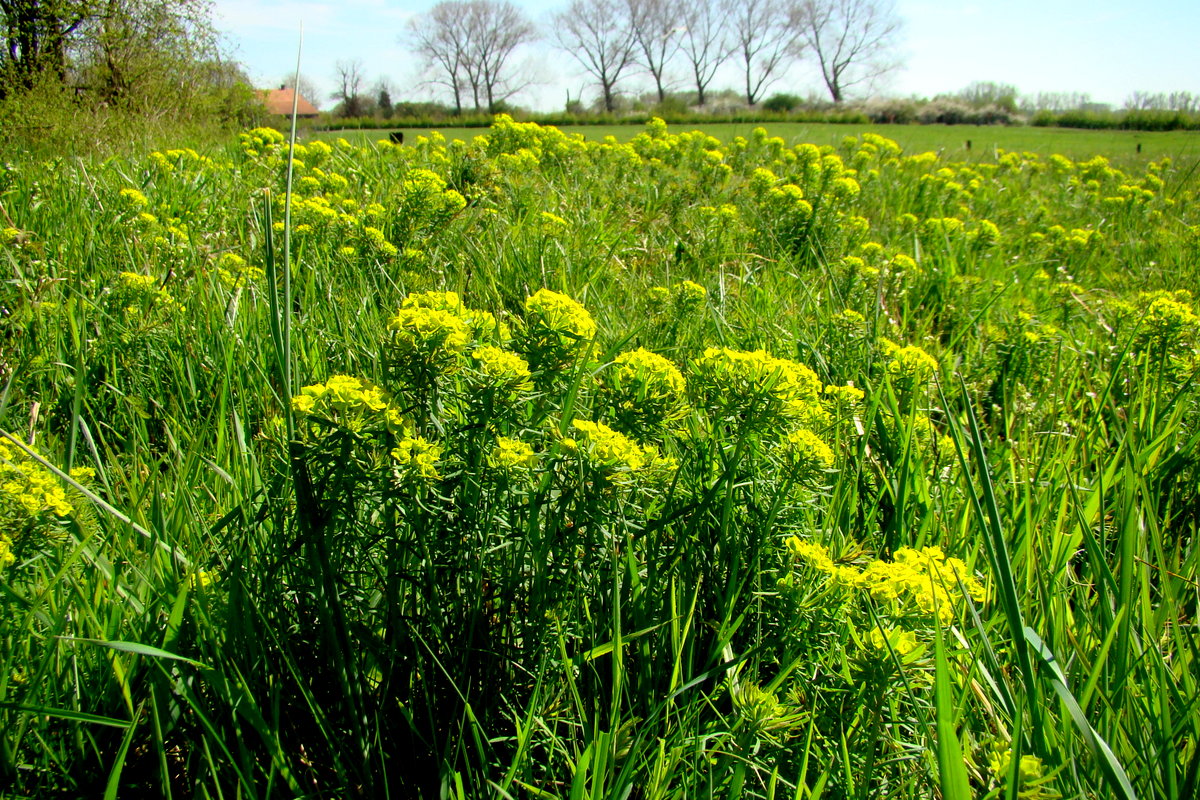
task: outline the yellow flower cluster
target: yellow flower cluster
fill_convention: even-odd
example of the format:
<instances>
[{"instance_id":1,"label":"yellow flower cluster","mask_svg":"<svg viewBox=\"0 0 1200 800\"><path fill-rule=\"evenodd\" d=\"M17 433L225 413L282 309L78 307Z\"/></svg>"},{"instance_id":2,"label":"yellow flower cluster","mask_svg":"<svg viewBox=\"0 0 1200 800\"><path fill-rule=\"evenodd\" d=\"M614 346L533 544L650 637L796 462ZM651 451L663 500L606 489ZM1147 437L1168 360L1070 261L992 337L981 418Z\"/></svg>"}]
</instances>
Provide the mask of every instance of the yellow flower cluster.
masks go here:
<instances>
[{"instance_id":1,"label":"yellow flower cluster","mask_svg":"<svg viewBox=\"0 0 1200 800\"><path fill-rule=\"evenodd\" d=\"M706 349L702 356L691 363L690 390L705 406L727 417L737 417L768 424L774 421L785 421L816 426L825 421L826 415L820 404L821 381L809 367L789 360L775 357L760 349L753 352L711 347Z\"/></svg>"},{"instance_id":2,"label":"yellow flower cluster","mask_svg":"<svg viewBox=\"0 0 1200 800\"><path fill-rule=\"evenodd\" d=\"M846 385L827 385L824 389L824 393L831 401L840 406L853 407L859 405L865 399L865 392L852 385L848 384Z\"/></svg>"},{"instance_id":3,"label":"yellow flower cluster","mask_svg":"<svg viewBox=\"0 0 1200 800\"><path fill-rule=\"evenodd\" d=\"M437 480L441 477L437 469L443 450L442 445L430 442L420 436L412 436L403 438L391 452L391 456L406 471L411 475L423 480Z\"/></svg>"},{"instance_id":4,"label":"yellow flower cluster","mask_svg":"<svg viewBox=\"0 0 1200 800\"><path fill-rule=\"evenodd\" d=\"M482 345L471 352L472 369L467 376L467 384L476 391L495 391L507 394L517 394L528 391L531 387L531 374L528 363L518 355L492 345Z\"/></svg>"},{"instance_id":5,"label":"yellow flower cluster","mask_svg":"<svg viewBox=\"0 0 1200 800\"><path fill-rule=\"evenodd\" d=\"M435 173L426 169L413 169L408 174L402 185L405 209L418 210L423 216L448 216L460 212L466 205L466 200L458 191L448 188L445 180Z\"/></svg>"},{"instance_id":6,"label":"yellow flower cluster","mask_svg":"<svg viewBox=\"0 0 1200 800\"><path fill-rule=\"evenodd\" d=\"M809 481L817 479L825 472L833 468L835 463L835 454L822 439L810 430L801 428L788 434L782 444L786 460L798 480Z\"/></svg>"},{"instance_id":7,"label":"yellow flower cluster","mask_svg":"<svg viewBox=\"0 0 1200 800\"><path fill-rule=\"evenodd\" d=\"M119 191L119 196L126 207L132 210L137 210L143 208L148 205L148 200L142 192L133 188L124 188Z\"/></svg>"},{"instance_id":8,"label":"yellow flower cluster","mask_svg":"<svg viewBox=\"0 0 1200 800\"><path fill-rule=\"evenodd\" d=\"M956 558L947 558L939 547L927 547L919 549L899 548L891 562L872 561L860 575L859 584L876 598L881 599L915 602L918 609L925 615L937 614L944 623L953 619L952 589L955 596L962 596L957 590L960 582L967 594L977 601L982 601L986 595L984 587L969 571L964 562Z\"/></svg>"},{"instance_id":9,"label":"yellow flower cluster","mask_svg":"<svg viewBox=\"0 0 1200 800\"><path fill-rule=\"evenodd\" d=\"M647 291L647 298L651 307L656 311L662 311L670 300L675 312L682 315L694 312L705 304L708 292L702 285L689 280L685 280L675 284L670 288L663 286L652 286Z\"/></svg>"},{"instance_id":10,"label":"yellow flower cluster","mask_svg":"<svg viewBox=\"0 0 1200 800\"><path fill-rule=\"evenodd\" d=\"M240 288L259 285L265 280L265 274L261 268L249 265L244 258L234 253L224 253L216 260L216 269L218 278L223 286L230 291Z\"/></svg>"},{"instance_id":11,"label":"yellow flower cluster","mask_svg":"<svg viewBox=\"0 0 1200 800\"><path fill-rule=\"evenodd\" d=\"M238 134L243 151L252 158L268 154L282 146L285 141L284 135L277 130L267 127L260 127Z\"/></svg>"},{"instance_id":12,"label":"yellow flower cluster","mask_svg":"<svg viewBox=\"0 0 1200 800\"><path fill-rule=\"evenodd\" d=\"M511 475L515 473L532 471L538 465L538 457L530 445L520 440L507 437L498 437L495 446L487 457L488 467Z\"/></svg>"},{"instance_id":13,"label":"yellow flower cluster","mask_svg":"<svg viewBox=\"0 0 1200 800\"><path fill-rule=\"evenodd\" d=\"M907 390L921 390L938 371L938 361L921 348L914 346L896 347L889 353L891 357L887 367L889 374L902 383Z\"/></svg>"},{"instance_id":14,"label":"yellow flower cluster","mask_svg":"<svg viewBox=\"0 0 1200 800\"><path fill-rule=\"evenodd\" d=\"M396 349L396 356L402 360L414 360L430 363L445 362L455 355L464 351L471 338L471 333L465 321L452 311L424 306L402 307L389 322L388 327L393 333L393 343Z\"/></svg>"},{"instance_id":15,"label":"yellow flower cluster","mask_svg":"<svg viewBox=\"0 0 1200 800\"><path fill-rule=\"evenodd\" d=\"M1159 296L1151 301L1144 314L1138 344L1141 349L1177 354L1188 348L1200 330L1200 318L1193 310L1189 303L1171 296Z\"/></svg>"},{"instance_id":16,"label":"yellow flower cluster","mask_svg":"<svg viewBox=\"0 0 1200 800\"><path fill-rule=\"evenodd\" d=\"M701 218L717 226L730 226L735 225L740 221L741 213L736 205L728 204L723 204L719 206L700 206L697 211Z\"/></svg>"},{"instance_id":17,"label":"yellow flower cluster","mask_svg":"<svg viewBox=\"0 0 1200 800\"><path fill-rule=\"evenodd\" d=\"M916 650L920 645L914 632L900 628L888 628L886 631L877 626L872 628L866 639L866 643L875 650L885 654L890 651L903 658Z\"/></svg>"},{"instance_id":18,"label":"yellow flower cluster","mask_svg":"<svg viewBox=\"0 0 1200 800\"><path fill-rule=\"evenodd\" d=\"M15 563L15 555L13 552L13 543L8 533L0 532L0 571Z\"/></svg>"},{"instance_id":19,"label":"yellow flower cluster","mask_svg":"<svg viewBox=\"0 0 1200 800\"><path fill-rule=\"evenodd\" d=\"M989 220L984 219L977 222L975 226L968 234L968 238L980 247L992 247L998 245L1001 240L1001 233L999 227L994 223Z\"/></svg>"},{"instance_id":20,"label":"yellow flower cluster","mask_svg":"<svg viewBox=\"0 0 1200 800\"><path fill-rule=\"evenodd\" d=\"M955 217L946 217L942 218L927 218L920 225L919 231L921 238L932 241L951 239L963 231L964 227L963 220Z\"/></svg>"},{"instance_id":21,"label":"yellow flower cluster","mask_svg":"<svg viewBox=\"0 0 1200 800\"><path fill-rule=\"evenodd\" d=\"M564 439L562 443L569 450L577 450L583 454L592 466L609 473L638 471L652 459L654 448L644 448L622 434L614 430L603 423L577 419L571 423L578 436L574 439Z\"/></svg>"},{"instance_id":22,"label":"yellow flower cluster","mask_svg":"<svg viewBox=\"0 0 1200 800\"><path fill-rule=\"evenodd\" d=\"M831 193L835 199L846 201L854 198L860 193L861 189L859 182L851 177L842 176L833 180L830 187Z\"/></svg>"},{"instance_id":23,"label":"yellow flower cluster","mask_svg":"<svg viewBox=\"0 0 1200 800\"><path fill-rule=\"evenodd\" d=\"M1042 759L1033 755L1026 754L1021 756L1017 766L1017 776L1019 784L1016 796L1020 800L1052 800L1062 796L1047 785L1051 779L1046 773L1046 769ZM1012 746L1004 742L994 742L987 756L988 768L995 783L1006 788L1011 780L1013 751Z\"/></svg>"},{"instance_id":24,"label":"yellow flower cluster","mask_svg":"<svg viewBox=\"0 0 1200 800\"><path fill-rule=\"evenodd\" d=\"M675 286L676 305L683 311L691 311L704 304L707 297L707 290L701 285L689 280L685 280Z\"/></svg>"},{"instance_id":25,"label":"yellow flower cluster","mask_svg":"<svg viewBox=\"0 0 1200 800\"><path fill-rule=\"evenodd\" d=\"M582 305L566 295L543 288L526 299L520 346L530 362L540 368L561 369L568 367L585 349L597 333L597 326L590 314Z\"/></svg>"},{"instance_id":26,"label":"yellow flower cluster","mask_svg":"<svg viewBox=\"0 0 1200 800\"><path fill-rule=\"evenodd\" d=\"M938 617L944 625L953 621L956 608L964 592L977 602L986 599L986 589L959 558L947 557L938 546L918 549L904 547L897 550L892 561L873 560L862 571L849 566L836 565L825 548L817 544L790 537L785 544L793 557L824 573L837 583L866 591L874 599L888 604L892 616Z\"/></svg>"},{"instance_id":27,"label":"yellow flower cluster","mask_svg":"<svg viewBox=\"0 0 1200 800\"><path fill-rule=\"evenodd\" d=\"M206 570L202 569L191 572L187 577L187 584L189 589L194 591L199 590L203 590L215 583L218 578L218 574L213 570Z\"/></svg>"},{"instance_id":28,"label":"yellow flower cluster","mask_svg":"<svg viewBox=\"0 0 1200 800\"><path fill-rule=\"evenodd\" d=\"M788 183L770 189L766 192L762 202L764 207L781 221L790 226L796 226L805 223L811 216L813 212L813 205L804 198L804 191L800 186Z\"/></svg>"},{"instance_id":29,"label":"yellow flower cluster","mask_svg":"<svg viewBox=\"0 0 1200 800\"><path fill-rule=\"evenodd\" d=\"M409 423L392 403L388 394L381 387L357 377L342 375L333 375L326 382L306 386L291 401L292 408L299 416L324 418L356 431L372 426L381 425L392 432L408 429Z\"/></svg>"},{"instance_id":30,"label":"yellow flower cluster","mask_svg":"<svg viewBox=\"0 0 1200 800\"><path fill-rule=\"evenodd\" d=\"M73 508L58 478L18 447L0 438L0 570L10 565L15 561L14 549L20 537L30 532L32 528L50 523L57 518L63 518L72 514ZM91 476L91 470L85 468L72 471L72 477L78 480L85 480Z\"/></svg>"},{"instance_id":31,"label":"yellow flower cluster","mask_svg":"<svg viewBox=\"0 0 1200 800\"><path fill-rule=\"evenodd\" d=\"M127 271L118 273L117 283L110 291L108 302L112 307L123 309L127 315L131 315L150 307L168 311L178 307L174 297L164 289L160 288L158 279L153 276Z\"/></svg>"},{"instance_id":32,"label":"yellow flower cluster","mask_svg":"<svg viewBox=\"0 0 1200 800\"><path fill-rule=\"evenodd\" d=\"M170 149L164 152L152 152L149 157L151 162L161 170L169 172L173 171L191 169L206 169L214 166L213 160L190 148Z\"/></svg>"},{"instance_id":33,"label":"yellow flower cluster","mask_svg":"<svg viewBox=\"0 0 1200 800\"><path fill-rule=\"evenodd\" d=\"M842 586L853 587L859 574L858 570L851 566L836 564L825 547L813 542L803 540L795 536L791 536L786 540L785 545L795 561L803 562L826 574L834 583Z\"/></svg>"},{"instance_id":34,"label":"yellow flower cluster","mask_svg":"<svg viewBox=\"0 0 1200 800\"><path fill-rule=\"evenodd\" d=\"M600 379L605 399L614 408L617 421L620 427L636 435L645 435L655 438L665 433L665 427L683 417L687 411L684 378L676 366L666 358L643 348L619 355L614 362L615 369L608 370Z\"/></svg>"}]
</instances>

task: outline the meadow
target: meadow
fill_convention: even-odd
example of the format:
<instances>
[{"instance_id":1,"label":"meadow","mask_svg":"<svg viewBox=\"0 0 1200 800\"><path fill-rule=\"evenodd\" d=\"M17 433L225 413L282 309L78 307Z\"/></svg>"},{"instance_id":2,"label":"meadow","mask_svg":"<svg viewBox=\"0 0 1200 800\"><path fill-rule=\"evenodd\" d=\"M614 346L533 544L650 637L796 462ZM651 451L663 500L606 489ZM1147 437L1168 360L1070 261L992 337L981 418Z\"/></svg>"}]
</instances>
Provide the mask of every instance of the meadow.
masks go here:
<instances>
[{"instance_id":1,"label":"meadow","mask_svg":"<svg viewBox=\"0 0 1200 800\"><path fill-rule=\"evenodd\" d=\"M1027 126L909 125L870 125L870 132L895 141L908 152L935 151L950 161L995 161L998 149L1063 155L1080 161L1102 154L1120 168L1143 169L1147 163L1166 157L1190 164L1200 157L1200 134L1189 131L1154 132L1031 127ZM736 137L750 138L756 128L761 127L790 146L807 143L837 147L848 133L858 134L862 130L854 125L792 122L774 122L761 125L752 123L711 123L695 126L682 126L681 131L699 130L726 144ZM579 125L561 128L564 132L581 135L587 140L602 141L610 135L624 144L644 130L639 125ZM372 143L392 132L387 130L333 131L312 132L311 138L331 142L342 138L359 145ZM446 126L438 131L449 140L460 139L469 142L487 129ZM410 141L431 132L421 128L396 128Z\"/></svg>"},{"instance_id":2,"label":"meadow","mask_svg":"<svg viewBox=\"0 0 1200 800\"><path fill-rule=\"evenodd\" d=\"M1184 136L1130 160L1131 137L1100 153L1057 130L1006 151L979 135L970 153L878 133L677 132L657 120L619 139L593 138L503 118L469 141L430 132L401 145L335 137L293 145L273 129L255 129L222 146L117 158L6 163L0 179L0 787L5 797L989 798L1196 797L1200 789L1200 637L1197 630L1200 446L1197 161Z\"/></svg>"}]
</instances>

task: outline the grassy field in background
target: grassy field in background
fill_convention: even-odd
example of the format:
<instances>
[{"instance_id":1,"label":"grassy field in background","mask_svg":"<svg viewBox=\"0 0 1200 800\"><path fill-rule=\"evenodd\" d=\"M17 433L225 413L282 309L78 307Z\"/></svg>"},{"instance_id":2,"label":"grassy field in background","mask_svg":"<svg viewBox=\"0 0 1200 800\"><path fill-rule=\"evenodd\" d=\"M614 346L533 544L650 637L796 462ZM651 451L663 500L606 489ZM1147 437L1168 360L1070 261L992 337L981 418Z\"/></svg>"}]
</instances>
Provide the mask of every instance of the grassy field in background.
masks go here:
<instances>
[{"instance_id":1,"label":"grassy field in background","mask_svg":"<svg viewBox=\"0 0 1200 800\"><path fill-rule=\"evenodd\" d=\"M659 125L613 129L625 142L590 142L500 117L484 141L374 145L379 134L291 146L280 132L259 128L203 151L179 148L101 160L65 158L0 164L0 729L0 797L331 798L373 797L523 800L1033 800L1200 797L1200 314L1200 181L1189 136L1004 129L892 128L896 141L839 125L692 133Z\"/></svg>"},{"instance_id":2,"label":"grassy field in background","mask_svg":"<svg viewBox=\"0 0 1200 800\"><path fill-rule=\"evenodd\" d=\"M1096 155L1104 155L1127 165L1143 164L1167 156L1177 160L1194 161L1200 158L1200 134L1193 132L1098 131L1052 128L985 126L907 125L860 125L788 123L744 124L719 123L715 124L675 126L678 131L701 130L725 143L737 136L748 138L756 127L765 127L771 135L781 137L790 145L807 142L837 147L845 136L855 136L867 131L893 139L903 146L906 152L939 151L949 158L973 161L992 159L997 148L1012 151L1031 151L1045 154L1059 153L1073 159L1083 159ZM610 135L625 143L642 130L640 125L564 126L563 131L582 134L588 140L599 140ZM387 137L389 130L373 131L328 131L314 134L312 138L330 141L343 137L354 143L372 142ZM487 129L448 127L440 130L447 138L470 140ZM409 142L429 133L429 129L395 129L402 131ZM969 152L965 146L968 140L972 143ZM1142 153L1136 152L1141 143Z\"/></svg>"}]
</instances>

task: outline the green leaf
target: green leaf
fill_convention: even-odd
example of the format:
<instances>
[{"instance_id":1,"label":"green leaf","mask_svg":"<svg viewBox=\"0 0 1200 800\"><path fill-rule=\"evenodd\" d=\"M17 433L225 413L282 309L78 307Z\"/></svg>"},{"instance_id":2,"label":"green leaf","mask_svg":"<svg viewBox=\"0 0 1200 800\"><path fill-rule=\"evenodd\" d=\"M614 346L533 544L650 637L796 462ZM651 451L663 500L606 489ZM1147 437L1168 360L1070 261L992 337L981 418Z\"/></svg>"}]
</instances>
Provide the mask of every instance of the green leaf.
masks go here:
<instances>
[{"instance_id":1,"label":"green leaf","mask_svg":"<svg viewBox=\"0 0 1200 800\"><path fill-rule=\"evenodd\" d=\"M936 720L936 749L939 768L939 784L944 800L972 800L968 778L954 721L954 707L948 661L945 652L941 623L936 626L935 647L936 671L934 693Z\"/></svg>"},{"instance_id":2,"label":"green leaf","mask_svg":"<svg viewBox=\"0 0 1200 800\"><path fill-rule=\"evenodd\" d=\"M1053 653L1033 630L1027 627L1024 632L1026 640L1030 643L1033 652L1050 674L1049 680L1053 689L1067 708L1076 726L1084 736L1084 740L1093 756L1097 758L1102 773L1111 791L1117 796L1130 800L1136 800L1136 794L1124 769L1109 746L1088 721L1080 705L1068 687L1066 677L1058 665Z\"/></svg>"},{"instance_id":3,"label":"green leaf","mask_svg":"<svg viewBox=\"0 0 1200 800\"><path fill-rule=\"evenodd\" d=\"M76 722L101 725L125 729L131 726L133 721L119 719L67 709L59 709L43 706L34 706L2 701L0 701L0 709L8 710L40 716L46 716Z\"/></svg>"},{"instance_id":4,"label":"green leaf","mask_svg":"<svg viewBox=\"0 0 1200 800\"><path fill-rule=\"evenodd\" d=\"M92 644L123 652L155 658L160 658L184 662L201 669L209 669L208 665L198 661L151 646L133 642L109 641L87 638L67 637L59 637L65 641Z\"/></svg>"}]
</instances>

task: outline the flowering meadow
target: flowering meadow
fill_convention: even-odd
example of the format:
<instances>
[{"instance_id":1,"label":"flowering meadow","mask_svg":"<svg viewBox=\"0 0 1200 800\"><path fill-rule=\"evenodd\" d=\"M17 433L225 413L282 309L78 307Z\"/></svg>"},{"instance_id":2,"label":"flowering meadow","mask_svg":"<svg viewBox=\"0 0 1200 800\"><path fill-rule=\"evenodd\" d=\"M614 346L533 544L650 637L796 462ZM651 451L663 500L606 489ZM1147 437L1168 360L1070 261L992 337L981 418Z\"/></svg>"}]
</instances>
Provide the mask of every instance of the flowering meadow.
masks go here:
<instances>
[{"instance_id":1,"label":"flowering meadow","mask_svg":"<svg viewBox=\"0 0 1200 800\"><path fill-rule=\"evenodd\" d=\"M630 142L598 141L502 117L471 143L431 134L407 145L307 142L258 128L212 151L170 150L137 158L9 164L0 171L0 788L5 796L560 798L1193 798L1200 794L1200 637L1197 626L1200 496L1200 210L1195 165L1002 151L966 164L864 132L835 146L791 145L763 130L727 142L653 121Z\"/></svg>"}]
</instances>

